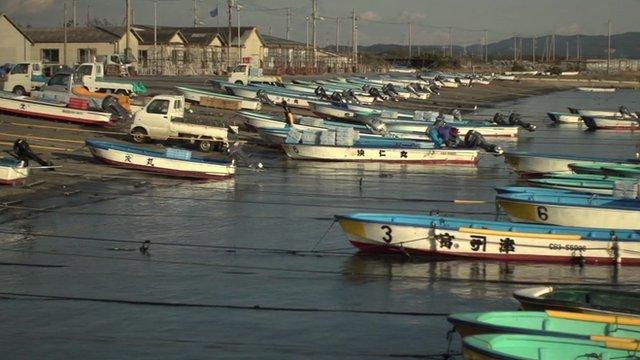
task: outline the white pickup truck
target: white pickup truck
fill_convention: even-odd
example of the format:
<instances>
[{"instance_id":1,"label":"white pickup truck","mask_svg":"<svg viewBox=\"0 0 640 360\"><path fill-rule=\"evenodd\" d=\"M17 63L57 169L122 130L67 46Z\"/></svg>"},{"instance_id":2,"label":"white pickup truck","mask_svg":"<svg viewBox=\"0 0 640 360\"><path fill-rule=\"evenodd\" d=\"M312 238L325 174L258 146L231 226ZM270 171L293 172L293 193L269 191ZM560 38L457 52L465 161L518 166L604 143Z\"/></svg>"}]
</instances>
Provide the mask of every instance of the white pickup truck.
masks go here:
<instances>
[{"instance_id":1,"label":"white pickup truck","mask_svg":"<svg viewBox=\"0 0 640 360\"><path fill-rule=\"evenodd\" d=\"M134 83L127 81L110 81L104 80L104 65L100 63L83 63L76 68L75 72L80 78L83 85L91 92L107 92L126 95L130 96L139 95L146 93L146 87L140 83Z\"/></svg>"},{"instance_id":2,"label":"white pickup truck","mask_svg":"<svg viewBox=\"0 0 640 360\"><path fill-rule=\"evenodd\" d=\"M16 64L6 76L6 78L3 84L3 91L12 92L18 95L24 95L29 93L33 90L37 89L46 83L47 79L43 74L43 66L41 62L33 61L29 62L24 62Z\"/></svg>"},{"instance_id":3,"label":"white pickup truck","mask_svg":"<svg viewBox=\"0 0 640 360\"><path fill-rule=\"evenodd\" d=\"M253 67L248 64L239 64L232 70L227 79L227 82L236 84L240 84L247 85L251 83L281 83L283 79L279 76L264 76L261 68Z\"/></svg>"},{"instance_id":4,"label":"white pickup truck","mask_svg":"<svg viewBox=\"0 0 640 360\"><path fill-rule=\"evenodd\" d=\"M130 129L130 133L134 142L141 143L151 140L165 141L166 140L179 140L184 141L190 144L196 144L198 149L205 152L213 150L215 148L221 149L229 144L228 130L225 128L184 123L176 120L184 118L185 108L185 100L183 96L171 95L157 95L142 109L135 114L133 123Z\"/></svg>"}]
</instances>

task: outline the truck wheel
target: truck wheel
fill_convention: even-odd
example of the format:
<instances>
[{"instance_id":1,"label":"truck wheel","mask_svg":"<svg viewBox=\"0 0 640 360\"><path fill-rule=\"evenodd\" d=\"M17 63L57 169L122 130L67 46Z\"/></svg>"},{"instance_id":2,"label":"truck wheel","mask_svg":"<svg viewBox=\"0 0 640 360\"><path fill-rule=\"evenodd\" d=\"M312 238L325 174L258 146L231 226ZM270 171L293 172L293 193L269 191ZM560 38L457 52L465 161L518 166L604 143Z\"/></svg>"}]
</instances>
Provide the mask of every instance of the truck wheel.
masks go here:
<instances>
[{"instance_id":1,"label":"truck wheel","mask_svg":"<svg viewBox=\"0 0 640 360\"><path fill-rule=\"evenodd\" d=\"M148 135L147 131L144 129L139 127L135 127L131 132L131 135L134 142L139 143L143 143L147 141Z\"/></svg>"},{"instance_id":2,"label":"truck wheel","mask_svg":"<svg viewBox=\"0 0 640 360\"><path fill-rule=\"evenodd\" d=\"M20 95L25 95L26 93L25 89L21 86L15 86L12 92L17 95L22 96Z\"/></svg>"},{"instance_id":3,"label":"truck wheel","mask_svg":"<svg viewBox=\"0 0 640 360\"><path fill-rule=\"evenodd\" d=\"M203 152L207 152L211 151L212 147L212 142L209 140L201 140L199 141L198 142L198 149Z\"/></svg>"},{"instance_id":4,"label":"truck wheel","mask_svg":"<svg viewBox=\"0 0 640 360\"><path fill-rule=\"evenodd\" d=\"M240 80L236 80L235 83L236 84L244 85L242 81Z\"/></svg>"}]
</instances>

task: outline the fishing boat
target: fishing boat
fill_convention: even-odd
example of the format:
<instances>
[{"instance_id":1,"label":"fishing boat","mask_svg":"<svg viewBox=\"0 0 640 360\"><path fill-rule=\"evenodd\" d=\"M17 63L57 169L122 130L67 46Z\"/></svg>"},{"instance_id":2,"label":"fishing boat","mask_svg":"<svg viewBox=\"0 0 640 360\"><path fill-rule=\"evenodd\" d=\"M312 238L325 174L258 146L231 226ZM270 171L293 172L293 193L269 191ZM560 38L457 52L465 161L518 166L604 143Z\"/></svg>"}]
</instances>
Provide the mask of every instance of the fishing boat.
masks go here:
<instances>
[{"instance_id":1,"label":"fishing boat","mask_svg":"<svg viewBox=\"0 0 640 360\"><path fill-rule=\"evenodd\" d=\"M548 112L547 114L550 119L555 123L580 124L584 123L580 115L576 114L569 113L553 112Z\"/></svg>"},{"instance_id":2,"label":"fishing boat","mask_svg":"<svg viewBox=\"0 0 640 360\"><path fill-rule=\"evenodd\" d=\"M28 176L30 172L29 168L24 161L12 158L0 158L0 184L5 185L13 185L25 181Z\"/></svg>"},{"instance_id":3,"label":"fishing boat","mask_svg":"<svg viewBox=\"0 0 640 360\"><path fill-rule=\"evenodd\" d=\"M420 215L356 213L335 216L352 245L364 252L431 255L448 258L454 257L514 261L527 261L569 263L584 262L598 264L613 264L640 265L640 232L617 230L613 231L571 227L566 227L477 220Z\"/></svg>"},{"instance_id":4,"label":"fishing boat","mask_svg":"<svg viewBox=\"0 0 640 360\"><path fill-rule=\"evenodd\" d=\"M533 186L538 186L547 188L567 190L575 192L580 192L592 194L609 195L613 195L615 184L615 180L591 180L573 179L551 178L533 178L526 181Z\"/></svg>"},{"instance_id":5,"label":"fishing boat","mask_svg":"<svg viewBox=\"0 0 640 360\"><path fill-rule=\"evenodd\" d=\"M582 164L603 163L607 163L614 164L635 161L630 159L607 159L588 157L529 152L505 151L505 163L510 166L512 170L522 176L540 176L547 173L556 172L568 172L572 169L568 165L578 163Z\"/></svg>"},{"instance_id":6,"label":"fishing boat","mask_svg":"<svg viewBox=\"0 0 640 360\"><path fill-rule=\"evenodd\" d=\"M254 86L247 86L236 84L224 84L223 86L237 96L252 99L257 99L264 102L275 104L281 104L285 101L288 106L306 109L310 109L310 102L323 102L314 96L307 96L307 95L279 90L275 87L271 87L274 89L267 89Z\"/></svg>"},{"instance_id":7,"label":"fishing boat","mask_svg":"<svg viewBox=\"0 0 640 360\"><path fill-rule=\"evenodd\" d=\"M474 360L556 360L601 359L634 360L638 359L637 352L640 347L640 343L636 340L623 340L616 338L604 338L594 337L593 340L576 339L561 337L515 334L483 334L463 338L463 354L465 359Z\"/></svg>"},{"instance_id":8,"label":"fishing boat","mask_svg":"<svg viewBox=\"0 0 640 360\"><path fill-rule=\"evenodd\" d=\"M614 88L591 87L590 87L577 87L577 89L578 91L589 92L608 93L615 92L616 89Z\"/></svg>"},{"instance_id":9,"label":"fishing boat","mask_svg":"<svg viewBox=\"0 0 640 360\"><path fill-rule=\"evenodd\" d=\"M596 288L582 287L556 287L546 286L544 287L536 287L521 289L514 292L513 296L520 304L524 310L535 311L551 310L566 311L577 313L604 314L609 315L636 316L640 315L640 294L636 292L622 291Z\"/></svg>"},{"instance_id":10,"label":"fishing boat","mask_svg":"<svg viewBox=\"0 0 640 360\"><path fill-rule=\"evenodd\" d=\"M570 113L575 114L582 116L605 117L630 117L629 112L626 108L622 107L617 110L599 110L585 109L581 109L570 107L568 107ZM623 112L620 110L626 110Z\"/></svg>"},{"instance_id":11,"label":"fishing boat","mask_svg":"<svg viewBox=\"0 0 640 360\"><path fill-rule=\"evenodd\" d=\"M397 146L386 141L365 142L361 140L355 142L353 146L326 145L316 144L298 144L284 143L282 147L289 158L296 160L314 160L319 161L392 162L438 164L463 164L472 165L477 163L480 158L478 150L438 149L424 146L419 142L411 142L411 147Z\"/></svg>"},{"instance_id":12,"label":"fishing boat","mask_svg":"<svg viewBox=\"0 0 640 360\"><path fill-rule=\"evenodd\" d=\"M640 178L640 164L635 165L627 164L622 164L618 165L606 166L602 168L604 173L604 174L617 177L631 178L636 179Z\"/></svg>"},{"instance_id":13,"label":"fishing boat","mask_svg":"<svg viewBox=\"0 0 640 360\"><path fill-rule=\"evenodd\" d=\"M566 196L566 194L539 194L522 192L520 193L505 193L496 195L496 201L504 210L512 221L540 223L565 226L573 226L608 229L640 229L640 200L634 199L624 199L605 196L577 195Z\"/></svg>"},{"instance_id":14,"label":"fishing boat","mask_svg":"<svg viewBox=\"0 0 640 360\"><path fill-rule=\"evenodd\" d=\"M519 130L519 126L501 126L493 124L489 122L477 121L452 121L446 123L449 125L458 128L461 134L466 134L468 131L473 130L478 132L485 137L509 137L514 138L518 136ZM426 133L429 126L434 123L415 120L386 120L382 119L389 131L399 133L406 133L410 132L417 133Z\"/></svg>"},{"instance_id":15,"label":"fishing boat","mask_svg":"<svg viewBox=\"0 0 640 360\"><path fill-rule=\"evenodd\" d=\"M234 161L223 161L192 155L191 151L172 148L168 148L164 151L153 150L137 146L99 140L86 140L86 144L94 157L106 163L119 167L128 168L157 173L170 176L198 179L221 179L230 177L235 174L235 166Z\"/></svg>"},{"instance_id":16,"label":"fishing boat","mask_svg":"<svg viewBox=\"0 0 640 360\"><path fill-rule=\"evenodd\" d=\"M457 332L463 337L481 334L498 333L521 334L578 338L589 340L594 336L634 339L640 339L640 317L626 316L586 314L552 310L545 311L509 311L458 313L449 315L447 319L454 327Z\"/></svg>"},{"instance_id":17,"label":"fishing boat","mask_svg":"<svg viewBox=\"0 0 640 360\"><path fill-rule=\"evenodd\" d=\"M219 99L224 100L236 101L241 103L241 108L251 110L260 110L262 106L261 102L259 101L231 95L200 89L193 88L189 87L180 86L176 87L182 94L186 100L197 102L199 103L202 97Z\"/></svg>"},{"instance_id":18,"label":"fishing boat","mask_svg":"<svg viewBox=\"0 0 640 360\"><path fill-rule=\"evenodd\" d=\"M640 119L636 118L605 117L587 116L582 116L581 118L586 126L590 129L595 130L599 129L608 130L635 130L640 129Z\"/></svg>"},{"instance_id":19,"label":"fishing boat","mask_svg":"<svg viewBox=\"0 0 640 360\"><path fill-rule=\"evenodd\" d=\"M112 121L112 114L107 112L92 111L73 108L64 103L42 101L32 99L26 96L21 96L3 92L0 96L0 111L20 115L37 118L78 123L92 125L109 125Z\"/></svg>"}]
</instances>

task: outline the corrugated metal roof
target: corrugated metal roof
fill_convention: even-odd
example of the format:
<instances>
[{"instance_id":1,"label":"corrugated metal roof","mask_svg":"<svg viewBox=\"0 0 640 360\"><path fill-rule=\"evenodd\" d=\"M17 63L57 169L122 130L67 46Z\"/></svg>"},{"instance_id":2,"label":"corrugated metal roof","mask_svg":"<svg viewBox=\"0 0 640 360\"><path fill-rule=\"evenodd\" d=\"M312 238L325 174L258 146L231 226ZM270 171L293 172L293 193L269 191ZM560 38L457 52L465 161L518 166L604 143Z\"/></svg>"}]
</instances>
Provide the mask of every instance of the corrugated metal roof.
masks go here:
<instances>
[{"instance_id":1,"label":"corrugated metal roof","mask_svg":"<svg viewBox=\"0 0 640 360\"><path fill-rule=\"evenodd\" d=\"M81 27L71 28L67 28L67 43L112 43L120 40L125 33L124 27L111 27L107 28L93 27ZM64 42L65 36L64 28L24 28L24 32L31 38L34 43L60 43Z\"/></svg>"},{"instance_id":2,"label":"corrugated metal roof","mask_svg":"<svg viewBox=\"0 0 640 360\"><path fill-rule=\"evenodd\" d=\"M262 35L266 47L295 48L304 48L307 46L306 44L291 40L289 40L278 37L267 35Z\"/></svg>"},{"instance_id":3,"label":"corrugated metal roof","mask_svg":"<svg viewBox=\"0 0 640 360\"><path fill-rule=\"evenodd\" d=\"M158 29L156 32L156 44L169 44L172 39L177 35L178 35L185 44L189 41L180 30L172 29ZM149 29L145 27L134 27L134 32L141 38L140 44L147 45L154 44L154 33L153 29Z\"/></svg>"},{"instance_id":4,"label":"corrugated metal roof","mask_svg":"<svg viewBox=\"0 0 640 360\"><path fill-rule=\"evenodd\" d=\"M157 29L167 29L180 30L190 44L196 44L191 41L203 41L197 45L202 45L206 42L201 39L205 36L192 36L192 34L211 34L206 43L207 45L214 39L217 34L225 45L227 43L228 27L182 27L158 26ZM258 32L256 26L246 26L244 27L240 27L241 39L242 40L247 37L251 31L256 30L259 38L264 42L262 39L262 35ZM231 27L231 44L233 45L237 44L237 39L238 27ZM133 28L142 28L153 29L153 26L136 24Z\"/></svg>"}]
</instances>

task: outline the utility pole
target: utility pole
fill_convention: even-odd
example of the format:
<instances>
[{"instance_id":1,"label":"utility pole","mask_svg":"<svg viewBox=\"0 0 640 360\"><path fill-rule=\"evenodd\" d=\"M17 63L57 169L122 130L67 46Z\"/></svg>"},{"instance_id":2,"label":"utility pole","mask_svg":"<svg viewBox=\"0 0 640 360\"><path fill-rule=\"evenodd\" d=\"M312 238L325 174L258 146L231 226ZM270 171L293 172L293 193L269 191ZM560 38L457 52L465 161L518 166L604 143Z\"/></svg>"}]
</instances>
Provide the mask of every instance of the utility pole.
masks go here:
<instances>
[{"instance_id":1,"label":"utility pole","mask_svg":"<svg viewBox=\"0 0 640 360\"><path fill-rule=\"evenodd\" d=\"M63 12L63 23L64 35L63 54L63 65L67 65L67 3L68 2L64 1Z\"/></svg>"},{"instance_id":2,"label":"utility pole","mask_svg":"<svg viewBox=\"0 0 640 360\"><path fill-rule=\"evenodd\" d=\"M240 6L237 2L236 5L237 25L237 37L238 57L238 63L242 63L241 39L240 15Z\"/></svg>"},{"instance_id":3,"label":"utility pole","mask_svg":"<svg viewBox=\"0 0 640 360\"><path fill-rule=\"evenodd\" d=\"M513 39L513 57L514 65L517 60L517 36L518 35L514 34Z\"/></svg>"},{"instance_id":4,"label":"utility pole","mask_svg":"<svg viewBox=\"0 0 640 360\"><path fill-rule=\"evenodd\" d=\"M580 34L577 34L576 37L577 37L576 42L576 58L579 62L581 58L580 49Z\"/></svg>"},{"instance_id":5,"label":"utility pole","mask_svg":"<svg viewBox=\"0 0 640 360\"><path fill-rule=\"evenodd\" d=\"M77 25L77 0L72 0L72 16L73 18L72 22L74 29Z\"/></svg>"},{"instance_id":6,"label":"utility pole","mask_svg":"<svg viewBox=\"0 0 640 360\"><path fill-rule=\"evenodd\" d=\"M317 9L317 0L312 0L312 35L313 57L313 64L314 70L317 66L317 52L316 48L317 44L316 31Z\"/></svg>"},{"instance_id":7,"label":"utility pole","mask_svg":"<svg viewBox=\"0 0 640 360\"><path fill-rule=\"evenodd\" d=\"M551 60L555 62L556 58L556 37L555 30L554 33L552 35L552 54L552 58Z\"/></svg>"},{"instance_id":8,"label":"utility pole","mask_svg":"<svg viewBox=\"0 0 640 360\"><path fill-rule=\"evenodd\" d=\"M357 29L356 16L355 9L353 9L352 12L352 54L353 72L357 72L358 55L357 46Z\"/></svg>"},{"instance_id":9,"label":"utility pole","mask_svg":"<svg viewBox=\"0 0 640 360\"><path fill-rule=\"evenodd\" d=\"M336 18L336 54L340 53L339 52L339 44L340 26L340 18L338 15Z\"/></svg>"},{"instance_id":10,"label":"utility pole","mask_svg":"<svg viewBox=\"0 0 640 360\"><path fill-rule=\"evenodd\" d=\"M609 20L608 23L608 40L607 59L607 73L610 73L611 52L611 20Z\"/></svg>"},{"instance_id":11,"label":"utility pole","mask_svg":"<svg viewBox=\"0 0 640 360\"><path fill-rule=\"evenodd\" d=\"M412 24L410 21L408 24L408 44L409 60L409 62L412 56Z\"/></svg>"},{"instance_id":12,"label":"utility pole","mask_svg":"<svg viewBox=\"0 0 640 360\"><path fill-rule=\"evenodd\" d=\"M487 30L484 30L484 60L486 64L488 61L488 43Z\"/></svg>"},{"instance_id":13,"label":"utility pole","mask_svg":"<svg viewBox=\"0 0 640 360\"><path fill-rule=\"evenodd\" d=\"M536 59L536 52L535 54L536 48L536 36L532 37L532 61L535 65Z\"/></svg>"},{"instance_id":14,"label":"utility pole","mask_svg":"<svg viewBox=\"0 0 640 360\"><path fill-rule=\"evenodd\" d=\"M231 65L231 57L230 53L231 47L231 40L232 12L232 8L234 5L234 0L229 0L227 1L228 9L228 27L227 48L227 66L230 67Z\"/></svg>"},{"instance_id":15,"label":"utility pole","mask_svg":"<svg viewBox=\"0 0 640 360\"><path fill-rule=\"evenodd\" d=\"M154 44L153 57L154 67L156 74L158 71L158 66L157 57L158 59L157 52L157 12L158 0L154 0Z\"/></svg>"},{"instance_id":16,"label":"utility pole","mask_svg":"<svg viewBox=\"0 0 640 360\"><path fill-rule=\"evenodd\" d=\"M198 22L199 24L198 17L197 0L193 0L193 21L194 27L198 27Z\"/></svg>"},{"instance_id":17,"label":"utility pole","mask_svg":"<svg viewBox=\"0 0 640 360\"><path fill-rule=\"evenodd\" d=\"M87 5L86 22L86 23L87 28L90 24L91 20L91 6L89 5Z\"/></svg>"},{"instance_id":18,"label":"utility pole","mask_svg":"<svg viewBox=\"0 0 640 360\"><path fill-rule=\"evenodd\" d=\"M449 54L452 59L453 57L453 28L451 27L449 27Z\"/></svg>"},{"instance_id":19,"label":"utility pole","mask_svg":"<svg viewBox=\"0 0 640 360\"><path fill-rule=\"evenodd\" d=\"M131 46L130 48L131 41L130 37L131 29L131 0L126 0L126 41L125 56L125 60L128 61L130 60L131 52Z\"/></svg>"},{"instance_id":20,"label":"utility pole","mask_svg":"<svg viewBox=\"0 0 640 360\"><path fill-rule=\"evenodd\" d=\"M287 8L287 12L286 17L287 15L286 30L286 40L288 40L290 39L291 21L291 8Z\"/></svg>"},{"instance_id":21,"label":"utility pole","mask_svg":"<svg viewBox=\"0 0 640 360\"><path fill-rule=\"evenodd\" d=\"M523 38L521 37L519 37L519 60L522 61L524 56Z\"/></svg>"}]
</instances>

